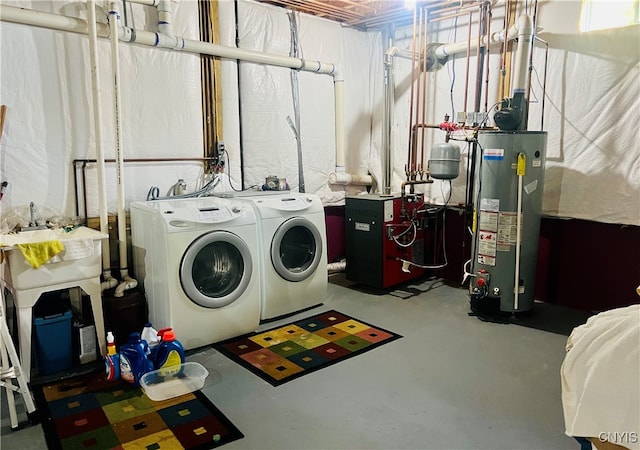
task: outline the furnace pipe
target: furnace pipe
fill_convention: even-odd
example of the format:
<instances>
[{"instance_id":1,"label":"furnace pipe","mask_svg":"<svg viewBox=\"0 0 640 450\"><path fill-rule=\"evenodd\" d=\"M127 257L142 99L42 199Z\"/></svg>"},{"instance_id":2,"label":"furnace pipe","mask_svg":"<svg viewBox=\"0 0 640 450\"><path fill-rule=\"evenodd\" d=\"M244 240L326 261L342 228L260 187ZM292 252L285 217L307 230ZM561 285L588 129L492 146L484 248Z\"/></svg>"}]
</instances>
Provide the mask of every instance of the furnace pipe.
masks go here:
<instances>
[{"instance_id":1,"label":"furnace pipe","mask_svg":"<svg viewBox=\"0 0 640 450\"><path fill-rule=\"evenodd\" d=\"M516 22L518 30L518 46L516 52L514 71L512 81L512 94L520 93L524 93L527 87L529 72L528 68L532 50L534 30L532 17L527 15L521 15Z\"/></svg>"},{"instance_id":2,"label":"furnace pipe","mask_svg":"<svg viewBox=\"0 0 640 450\"><path fill-rule=\"evenodd\" d=\"M455 43L445 44L435 49L435 56L442 62L446 62L450 56L467 52L468 43L464 41ZM470 43L471 49L469 50L475 50L478 45L485 46L489 43L489 45L505 42L505 29L491 34L482 36L479 43L475 42ZM515 24L509 28L506 34L506 40L509 41L517 38L519 34L519 23Z\"/></svg>"}]
</instances>

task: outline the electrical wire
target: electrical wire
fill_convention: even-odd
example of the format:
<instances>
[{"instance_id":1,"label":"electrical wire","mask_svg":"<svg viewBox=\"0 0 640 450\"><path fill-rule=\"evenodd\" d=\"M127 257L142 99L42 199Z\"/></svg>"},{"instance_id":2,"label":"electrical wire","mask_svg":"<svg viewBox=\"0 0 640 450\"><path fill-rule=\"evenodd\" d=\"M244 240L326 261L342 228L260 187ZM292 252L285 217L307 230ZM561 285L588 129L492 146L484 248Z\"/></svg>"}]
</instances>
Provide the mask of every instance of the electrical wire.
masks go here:
<instances>
[{"instance_id":1,"label":"electrical wire","mask_svg":"<svg viewBox=\"0 0 640 450\"><path fill-rule=\"evenodd\" d=\"M225 146L224 152L226 155L227 160L227 164L229 172L230 172L231 169L230 160L229 154ZM231 181L231 177L229 175L229 183L233 191L240 192L243 190L241 189L236 189L233 185Z\"/></svg>"},{"instance_id":2,"label":"electrical wire","mask_svg":"<svg viewBox=\"0 0 640 450\"><path fill-rule=\"evenodd\" d=\"M412 223L410 227L401 234L397 236L392 236L393 241L399 246L403 248L407 248L413 245L415 242L417 234L417 227L414 220ZM413 234L412 238L410 242L406 244L404 244L398 241L397 237L402 236L402 235L407 233L407 232L412 229L413 230Z\"/></svg>"},{"instance_id":3,"label":"electrical wire","mask_svg":"<svg viewBox=\"0 0 640 450\"><path fill-rule=\"evenodd\" d=\"M148 191L146 199L147 201L152 200L179 199L202 197L215 188L220 182L220 177L216 174L213 179L204 185L201 189L187 194L177 195L173 195L165 197L159 197L159 188L156 186L152 186Z\"/></svg>"},{"instance_id":4,"label":"electrical wire","mask_svg":"<svg viewBox=\"0 0 640 450\"><path fill-rule=\"evenodd\" d=\"M456 54L453 54L451 62L451 73L448 69L450 80L451 80L450 85L450 91L451 113L451 120L455 122L455 117L454 94L454 88L455 84L456 76L455 66ZM457 27L458 17L455 17L453 27L453 39L449 42L455 42L457 35Z\"/></svg>"}]
</instances>

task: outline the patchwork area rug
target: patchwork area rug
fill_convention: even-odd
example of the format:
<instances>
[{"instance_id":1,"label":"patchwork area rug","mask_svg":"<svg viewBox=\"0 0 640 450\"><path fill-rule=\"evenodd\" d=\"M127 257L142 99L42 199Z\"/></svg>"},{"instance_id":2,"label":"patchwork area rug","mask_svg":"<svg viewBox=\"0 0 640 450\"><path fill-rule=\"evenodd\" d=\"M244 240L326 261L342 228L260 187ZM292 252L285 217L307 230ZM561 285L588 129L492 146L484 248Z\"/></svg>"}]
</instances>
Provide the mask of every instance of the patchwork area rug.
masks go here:
<instances>
[{"instance_id":1,"label":"patchwork area rug","mask_svg":"<svg viewBox=\"0 0 640 450\"><path fill-rule=\"evenodd\" d=\"M399 335L338 312L331 310L306 319L300 320L259 333L252 333L215 344L214 348L271 384L277 386L289 381L368 351L402 337Z\"/></svg>"},{"instance_id":2,"label":"patchwork area rug","mask_svg":"<svg viewBox=\"0 0 640 450\"><path fill-rule=\"evenodd\" d=\"M212 449L245 436L200 391L155 403L145 395L142 389L122 381L106 381L103 373L94 373L33 388L41 421L49 449L182 449Z\"/></svg>"}]
</instances>

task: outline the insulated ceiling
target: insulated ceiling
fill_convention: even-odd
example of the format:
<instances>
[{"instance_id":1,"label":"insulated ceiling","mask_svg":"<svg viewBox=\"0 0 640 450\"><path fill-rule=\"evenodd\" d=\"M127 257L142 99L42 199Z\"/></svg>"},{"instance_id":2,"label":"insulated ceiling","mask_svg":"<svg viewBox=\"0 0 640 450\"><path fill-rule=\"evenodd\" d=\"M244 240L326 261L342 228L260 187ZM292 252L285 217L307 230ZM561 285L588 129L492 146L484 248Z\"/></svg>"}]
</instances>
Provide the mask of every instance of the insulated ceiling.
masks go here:
<instances>
[{"instance_id":1,"label":"insulated ceiling","mask_svg":"<svg viewBox=\"0 0 640 450\"><path fill-rule=\"evenodd\" d=\"M420 0L416 1L396 0L258 0L259 2L266 3L321 17L341 23L346 26L363 29L370 29L384 27L388 25L403 26L411 23L413 19L413 4L420 6L428 6L433 9L454 7L471 2L467 0L450 1L444 0Z\"/></svg>"}]
</instances>

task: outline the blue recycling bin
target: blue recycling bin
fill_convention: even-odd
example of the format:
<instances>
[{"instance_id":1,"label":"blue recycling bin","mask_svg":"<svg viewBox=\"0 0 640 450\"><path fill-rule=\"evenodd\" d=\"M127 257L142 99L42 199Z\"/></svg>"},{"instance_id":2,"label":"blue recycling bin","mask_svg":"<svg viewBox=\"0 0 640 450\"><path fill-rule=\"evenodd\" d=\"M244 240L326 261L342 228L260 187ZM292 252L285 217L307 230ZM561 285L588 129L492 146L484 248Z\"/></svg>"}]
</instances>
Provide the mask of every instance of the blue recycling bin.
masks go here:
<instances>
[{"instance_id":1,"label":"blue recycling bin","mask_svg":"<svg viewBox=\"0 0 640 450\"><path fill-rule=\"evenodd\" d=\"M70 369L73 363L72 354L72 311L69 309L60 313L34 318L35 330L35 341L37 362L40 375L46 375Z\"/></svg>"}]
</instances>

